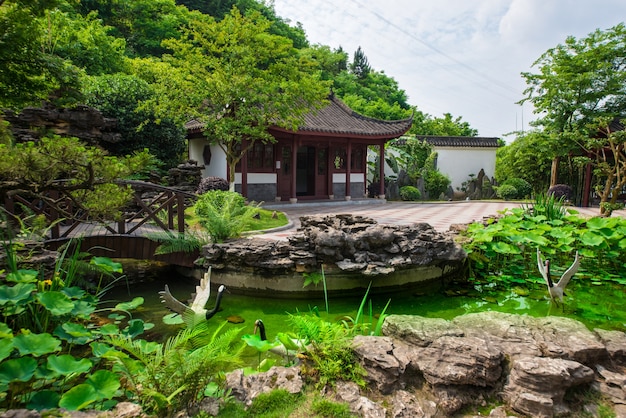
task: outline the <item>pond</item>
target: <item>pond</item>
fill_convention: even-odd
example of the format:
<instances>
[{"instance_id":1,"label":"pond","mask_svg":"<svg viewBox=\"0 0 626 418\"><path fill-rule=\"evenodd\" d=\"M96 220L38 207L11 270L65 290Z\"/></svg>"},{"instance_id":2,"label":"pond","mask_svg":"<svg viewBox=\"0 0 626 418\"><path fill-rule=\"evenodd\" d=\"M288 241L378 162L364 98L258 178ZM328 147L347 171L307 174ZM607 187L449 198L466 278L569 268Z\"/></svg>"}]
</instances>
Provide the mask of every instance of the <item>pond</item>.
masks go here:
<instances>
[{"instance_id":1,"label":"pond","mask_svg":"<svg viewBox=\"0 0 626 418\"><path fill-rule=\"evenodd\" d=\"M405 314L448 319L471 312L495 311L536 316L558 315L578 320L591 329L596 328L626 330L626 295L622 285L608 281L599 285L592 285L589 280L575 276L567 289L564 305L557 305L548 299L546 286L535 283L504 289L491 285L478 286L469 283L453 284L444 289L438 284L416 290L391 293L371 292L368 298L371 302L371 316L368 302L364 311L364 322L374 322L390 299L387 314ZM227 327L242 327L242 334L252 334L255 319L263 319L270 341L279 332L291 331L287 314L306 313L316 309L322 318L332 322L348 317L355 318L363 297L329 297L327 314L324 297L308 299L276 299L231 293L226 293L223 298L220 311L209 321L217 326L231 316L238 315L246 322L239 324L228 324ZM125 301L141 295L146 301L135 314L156 326L148 332L148 338L158 339L173 334L178 330L177 326L164 324L162 318L171 312L160 302L158 293L167 283L173 295L182 301L188 301L195 285L190 279L169 273L150 282L134 284L128 288L121 286L108 293L102 300L107 301ZM213 290L207 308L213 307L215 298Z\"/></svg>"}]
</instances>

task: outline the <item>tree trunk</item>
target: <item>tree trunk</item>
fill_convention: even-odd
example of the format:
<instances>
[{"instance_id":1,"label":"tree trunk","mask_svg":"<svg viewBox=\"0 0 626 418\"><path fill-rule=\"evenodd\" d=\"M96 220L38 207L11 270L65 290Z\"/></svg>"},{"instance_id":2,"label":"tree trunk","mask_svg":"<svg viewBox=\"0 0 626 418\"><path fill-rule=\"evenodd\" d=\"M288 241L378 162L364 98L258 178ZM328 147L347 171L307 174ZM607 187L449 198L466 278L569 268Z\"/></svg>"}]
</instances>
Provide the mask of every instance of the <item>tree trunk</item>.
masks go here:
<instances>
[{"instance_id":1,"label":"tree trunk","mask_svg":"<svg viewBox=\"0 0 626 418\"><path fill-rule=\"evenodd\" d=\"M556 156L558 157L554 157L552 161L551 170L550 187L554 186L554 185L558 184L558 170L560 159L560 157Z\"/></svg>"}]
</instances>

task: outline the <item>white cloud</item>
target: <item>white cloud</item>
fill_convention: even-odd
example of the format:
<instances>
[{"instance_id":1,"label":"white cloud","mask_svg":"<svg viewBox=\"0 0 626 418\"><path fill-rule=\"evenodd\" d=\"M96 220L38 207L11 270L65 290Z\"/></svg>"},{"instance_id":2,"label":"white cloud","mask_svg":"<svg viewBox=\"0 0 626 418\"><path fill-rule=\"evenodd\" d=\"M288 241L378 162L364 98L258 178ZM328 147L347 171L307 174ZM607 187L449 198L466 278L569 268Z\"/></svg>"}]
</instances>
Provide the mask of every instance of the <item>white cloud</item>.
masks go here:
<instances>
[{"instance_id":1,"label":"white cloud","mask_svg":"<svg viewBox=\"0 0 626 418\"><path fill-rule=\"evenodd\" d=\"M526 129L532 117L531 108L523 109L514 103L521 99L526 84L519 73L529 70L533 62L546 50L563 42L570 35L581 38L598 28L606 29L620 22L620 17L626 16L626 3L622 0L597 0L593 2L573 0L442 0L435 1L395 0L307 0L274 0L277 15L295 22L301 22L311 43L323 44L335 48L341 46L351 56L360 45L373 68L384 72L398 81L400 89L406 90L410 103L435 117L447 112L461 117L484 136L498 136L522 128L522 118Z\"/></svg>"}]
</instances>

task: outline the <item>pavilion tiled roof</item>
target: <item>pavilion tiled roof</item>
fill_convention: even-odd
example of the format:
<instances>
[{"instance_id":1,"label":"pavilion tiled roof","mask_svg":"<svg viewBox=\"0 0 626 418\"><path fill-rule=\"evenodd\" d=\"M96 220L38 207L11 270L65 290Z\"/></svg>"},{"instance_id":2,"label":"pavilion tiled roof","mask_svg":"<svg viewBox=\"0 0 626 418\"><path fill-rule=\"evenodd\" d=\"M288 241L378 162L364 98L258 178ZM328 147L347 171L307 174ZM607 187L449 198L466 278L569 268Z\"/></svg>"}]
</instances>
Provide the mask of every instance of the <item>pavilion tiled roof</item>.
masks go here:
<instances>
[{"instance_id":1,"label":"pavilion tiled roof","mask_svg":"<svg viewBox=\"0 0 626 418\"><path fill-rule=\"evenodd\" d=\"M420 135L416 135L416 139L424 140L432 146L441 147L466 148L498 148L500 145L498 137L478 137L456 136L440 136ZM402 145L406 142L404 138L399 138L394 143L398 145Z\"/></svg>"},{"instance_id":2,"label":"pavilion tiled roof","mask_svg":"<svg viewBox=\"0 0 626 418\"><path fill-rule=\"evenodd\" d=\"M301 133L319 133L335 135L339 136L343 135L373 137L386 137L390 138L397 137L403 134L411 127L412 121L412 117L401 120L388 121L367 117L360 114L351 109L334 95L329 96L329 104L323 108L315 112L310 112L305 116L304 123L297 131Z\"/></svg>"},{"instance_id":3,"label":"pavilion tiled roof","mask_svg":"<svg viewBox=\"0 0 626 418\"><path fill-rule=\"evenodd\" d=\"M310 112L305 116L303 125L298 128L298 133L319 134L326 136L351 136L385 138L393 138L398 137L405 133L412 125L412 117L401 120L387 121L364 116L354 111L333 95L330 95L328 104L320 110ZM201 132L204 127L203 123L194 119L185 124L186 130L191 133ZM275 127L272 129L285 130Z\"/></svg>"}]
</instances>

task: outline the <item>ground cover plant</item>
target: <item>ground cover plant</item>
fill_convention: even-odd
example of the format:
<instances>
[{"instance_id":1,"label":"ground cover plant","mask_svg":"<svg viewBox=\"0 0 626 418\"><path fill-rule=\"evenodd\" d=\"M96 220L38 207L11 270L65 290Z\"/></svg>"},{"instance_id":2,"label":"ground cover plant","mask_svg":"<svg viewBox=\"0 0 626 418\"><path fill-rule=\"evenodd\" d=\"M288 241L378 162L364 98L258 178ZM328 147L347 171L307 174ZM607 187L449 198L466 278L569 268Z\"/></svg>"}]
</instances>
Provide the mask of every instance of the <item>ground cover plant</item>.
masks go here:
<instances>
[{"instance_id":1,"label":"ground cover plant","mask_svg":"<svg viewBox=\"0 0 626 418\"><path fill-rule=\"evenodd\" d=\"M463 245L468 254L470 274L470 281L480 285L515 287L522 292L545 286L537 268L536 251L538 247L555 268L552 273L558 277L572 262L576 250L582 258L578 276L587 286L598 286L609 285L621 288L626 284L626 278L622 273L626 265L626 219L599 217L587 218L579 215L577 211L562 205L562 199L548 196L540 196L535 202L524 207L505 210L497 220L493 219L486 223L474 223L469 226L463 238Z\"/></svg>"}]
</instances>

